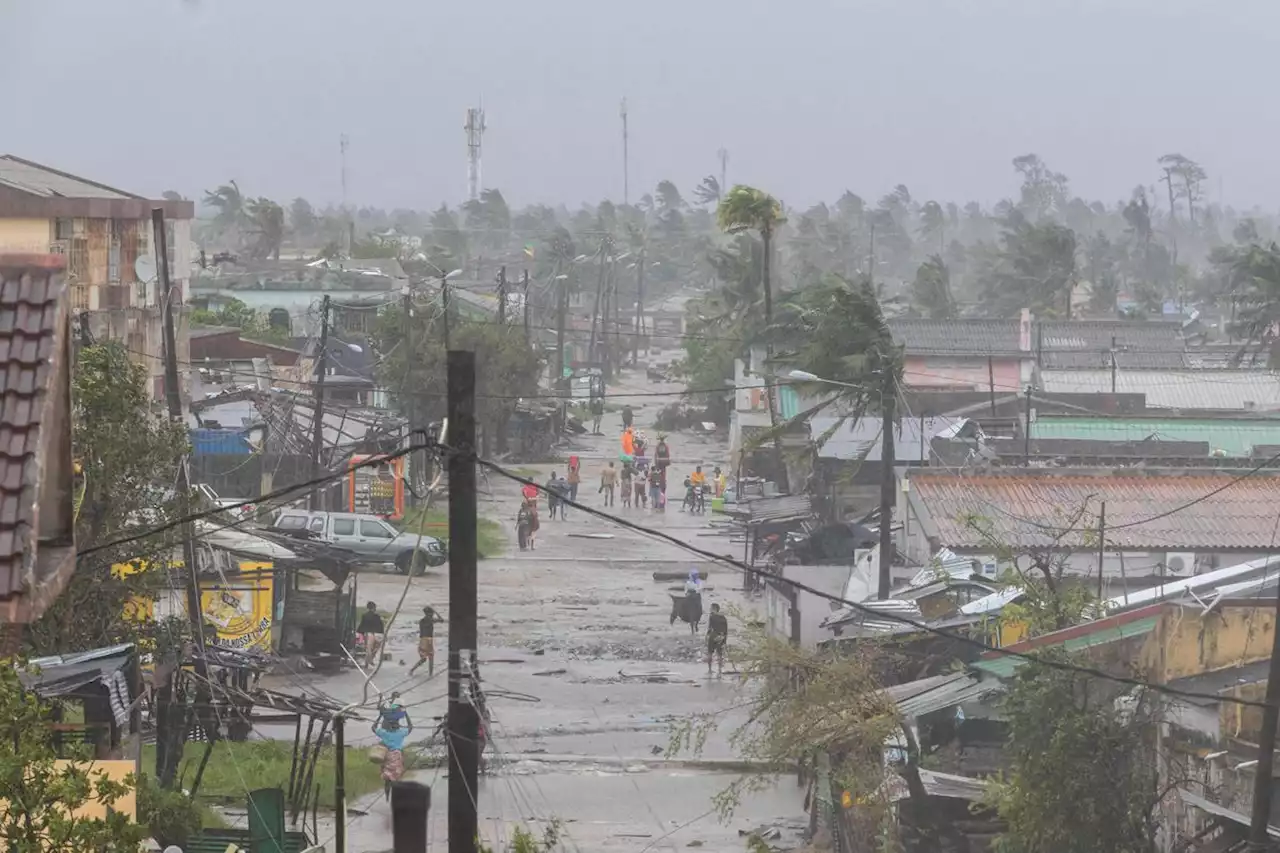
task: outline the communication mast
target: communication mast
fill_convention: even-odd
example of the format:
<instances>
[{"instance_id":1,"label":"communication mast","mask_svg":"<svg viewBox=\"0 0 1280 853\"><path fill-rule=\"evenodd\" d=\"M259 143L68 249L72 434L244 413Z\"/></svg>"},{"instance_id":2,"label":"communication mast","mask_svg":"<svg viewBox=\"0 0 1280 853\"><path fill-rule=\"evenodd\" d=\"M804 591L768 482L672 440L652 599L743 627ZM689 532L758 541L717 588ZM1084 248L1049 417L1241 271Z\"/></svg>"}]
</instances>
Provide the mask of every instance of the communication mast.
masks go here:
<instances>
[{"instance_id":1,"label":"communication mast","mask_svg":"<svg viewBox=\"0 0 1280 853\"><path fill-rule=\"evenodd\" d=\"M474 201L478 199L482 187L481 170L482 138L486 128L484 111L482 107L468 108L465 129L467 136L468 160L468 199Z\"/></svg>"},{"instance_id":2,"label":"communication mast","mask_svg":"<svg viewBox=\"0 0 1280 853\"><path fill-rule=\"evenodd\" d=\"M621 100L620 109L620 114L622 130L624 185L624 206L629 205L629 154L628 147L629 143L628 132L628 122L627 101L625 97Z\"/></svg>"}]
</instances>

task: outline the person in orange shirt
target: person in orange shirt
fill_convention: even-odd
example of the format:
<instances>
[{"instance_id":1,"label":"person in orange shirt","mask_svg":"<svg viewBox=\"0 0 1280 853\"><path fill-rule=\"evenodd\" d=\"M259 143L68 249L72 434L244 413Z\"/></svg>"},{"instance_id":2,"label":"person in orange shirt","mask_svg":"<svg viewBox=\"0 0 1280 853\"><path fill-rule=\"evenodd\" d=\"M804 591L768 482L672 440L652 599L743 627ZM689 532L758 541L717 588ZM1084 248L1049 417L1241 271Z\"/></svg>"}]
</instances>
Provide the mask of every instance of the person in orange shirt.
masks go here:
<instances>
[{"instance_id":1,"label":"person in orange shirt","mask_svg":"<svg viewBox=\"0 0 1280 853\"><path fill-rule=\"evenodd\" d=\"M634 437L632 427L628 427L623 431L621 440L622 444L622 453L631 457L634 453Z\"/></svg>"}]
</instances>

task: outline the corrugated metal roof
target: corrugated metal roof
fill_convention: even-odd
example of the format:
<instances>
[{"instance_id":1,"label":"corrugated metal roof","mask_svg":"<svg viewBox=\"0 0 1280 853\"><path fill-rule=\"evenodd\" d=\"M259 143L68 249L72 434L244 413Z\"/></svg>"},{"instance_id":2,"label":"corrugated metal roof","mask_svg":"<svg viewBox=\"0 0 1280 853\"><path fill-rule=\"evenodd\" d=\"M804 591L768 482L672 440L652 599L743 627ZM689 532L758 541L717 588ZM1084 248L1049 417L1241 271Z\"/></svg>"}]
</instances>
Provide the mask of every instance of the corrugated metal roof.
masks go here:
<instances>
[{"instance_id":1,"label":"corrugated metal roof","mask_svg":"<svg viewBox=\"0 0 1280 853\"><path fill-rule=\"evenodd\" d=\"M893 698L903 717L914 718L979 699L984 696L1003 691L1003 686L995 679L983 681L971 672L958 672L917 681L887 689L886 694ZM897 696L893 695L895 690L901 691Z\"/></svg>"},{"instance_id":2,"label":"corrugated metal roof","mask_svg":"<svg viewBox=\"0 0 1280 853\"><path fill-rule=\"evenodd\" d=\"M1144 393L1148 408L1168 408L1186 410L1280 410L1280 374L1268 371L1242 370L1119 370L1116 374L1116 393ZM1110 393L1112 386L1110 369L1091 370L1042 370L1040 376L1044 391L1052 393Z\"/></svg>"},{"instance_id":3,"label":"corrugated metal roof","mask_svg":"<svg viewBox=\"0 0 1280 853\"><path fill-rule=\"evenodd\" d=\"M1118 624L1109 624L1104 620L1061 632L1066 638L1054 643L1052 634L1037 639L1035 647L1031 649L1015 648L1019 652L1035 652L1053 648L1061 648L1069 652L1081 651L1085 649L1151 633L1155 628L1159 617L1154 615ZM1001 678L1008 678L1029 661L1023 658L1005 654L975 662L971 667L984 673Z\"/></svg>"},{"instance_id":4,"label":"corrugated metal roof","mask_svg":"<svg viewBox=\"0 0 1280 853\"><path fill-rule=\"evenodd\" d=\"M1175 418L1098 418L1052 415L1042 415L1033 422L1032 436L1036 439L1088 439L1106 441L1144 441L1149 444L1165 441L1192 442L1207 442L1211 452L1222 452L1229 456L1249 457L1255 445L1280 444L1280 417L1272 419L1242 419L1212 418L1193 419Z\"/></svg>"},{"instance_id":5,"label":"corrugated metal roof","mask_svg":"<svg viewBox=\"0 0 1280 853\"><path fill-rule=\"evenodd\" d=\"M840 421L839 417L817 416L809 420L811 433L815 440L831 431L835 430L819 450L819 456L824 459L881 461L883 448L881 418L877 416L847 419L836 428ZM930 453L930 439L957 424L957 418L925 417L922 431L920 418L904 418L899 421L894 437L895 459L900 462L915 462L928 460Z\"/></svg>"},{"instance_id":6,"label":"corrugated metal roof","mask_svg":"<svg viewBox=\"0 0 1280 853\"><path fill-rule=\"evenodd\" d=\"M1227 819L1243 827L1250 827L1251 817L1240 812L1235 811L1184 789L1179 788L1177 793L1186 803L1215 816ZM1268 825L1267 833L1274 838L1280 839L1280 829L1274 825Z\"/></svg>"},{"instance_id":7,"label":"corrugated metal roof","mask_svg":"<svg viewBox=\"0 0 1280 853\"><path fill-rule=\"evenodd\" d=\"M1011 356L1026 355L1019 347L1020 322L1016 319L968 319L938 320L907 318L893 318L886 321L896 343L904 347L909 355Z\"/></svg>"},{"instance_id":8,"label":"corrugated metal roof","mask_svg":"<svg viewBox=\"0 0 1280 853\"><path fill-rule=\"evenodd\" d=\"M812 515L812 503L809 495L779 495L781 496L757 498L744 503L745 509L735 507L727 510L728 514L748 524L757 524L807 518Z\"/></svg>"},{"instance_id":9,"label":"corrugated metal roof","mask_svg":"<svg viewBox=\"0 0 1280 853\"><path fill-rule=\"evenodd\" d=\"M1041 355L1041 366L1047 369L1062 369L1111 368L1113 339L1115 347L1115 362L1119 368L1156 368L1175 369L1189 367L1180 322L1144 321L1044 321L1038 325L1039 340L1036 345Z\"/></svg>"},{"instance_id":10,"label":"corrugated metal roof","mask_svg":"<svg viewBox=\"0 0 1280 853\"><path fill-rule=\"evenodd\" d=\"M30 194L47 197L120 199L135 199L140 197L68 174L10 155L0 155L0 183Z\"/></svg>"},{"instance_id":11,"label":"corrugated metal roof","mask_svg":"<svg viewBox=\"0 0 1280 853\"><path fill-rule=\"evenodd\" d=\"M1274 547L1275 510L1280 504L1280 477L1261 475L1244 478L1230 474L1081 475L1042 470L991 476L980 476L921 472L912 477L910 500L927 511L927 520L935 526L938 543L957 550L989 550L990 536L1012 549L1055 545L1070 548L1094 547L1091 541L1101 501L1106 501L1107 543L1113 549L1172 551L1222 550L1231 549L1266 551ZM1087 506L1084 520L1059 539L1072 514Z\"/></svg>"},{"instance_id":12,"label":"corrugated metal roof","mask_svg":"<svg viewBox=\"0 0 1280 853\"><path fill-rule=\"evenodd\" d=\"M1164 601L1170 601L1193 595L1198 599L1207 602L1219 594L1229 592L1234 593L1255 582L1262 584L1269 583L1276 578L1280 564L1280 555L1248 561L1237 565L1217 569L1113 598L1105 602L1104 607L1107 612L1114 613Z\"/></svg>"}]
</instances>

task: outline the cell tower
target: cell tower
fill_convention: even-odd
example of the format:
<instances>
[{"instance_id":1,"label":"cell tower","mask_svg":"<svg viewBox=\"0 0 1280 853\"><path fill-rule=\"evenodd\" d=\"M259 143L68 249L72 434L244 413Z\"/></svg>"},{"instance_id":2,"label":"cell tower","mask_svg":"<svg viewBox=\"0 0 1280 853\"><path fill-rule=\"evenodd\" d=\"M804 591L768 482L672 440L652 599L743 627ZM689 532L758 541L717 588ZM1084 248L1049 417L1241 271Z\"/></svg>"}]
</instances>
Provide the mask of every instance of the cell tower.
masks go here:
<instances>
[{"instance_id":1,"label":"cell tower","mask_svg":"<svg viewBox=\"0 0 1280 853\"><path fill-rule=\"evenodd\" d=\"M468 199L474 201L478 199L482 186L481 167L482 145L482 138L486 128L484 111L482 107L468 108L465 129L467 136L468 160Z\"/></svg>"}]
</instances>

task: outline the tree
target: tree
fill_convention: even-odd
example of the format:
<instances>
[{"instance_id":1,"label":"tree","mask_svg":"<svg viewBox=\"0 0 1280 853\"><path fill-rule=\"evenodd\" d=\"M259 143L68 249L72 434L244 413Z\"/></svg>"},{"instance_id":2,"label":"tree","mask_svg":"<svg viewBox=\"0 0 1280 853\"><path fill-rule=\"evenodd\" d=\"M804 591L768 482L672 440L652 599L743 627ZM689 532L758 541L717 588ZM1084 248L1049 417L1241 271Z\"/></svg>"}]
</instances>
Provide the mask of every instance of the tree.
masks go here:
<instances>
[{"instance_id":1,"label":"tree","mask_svg":"<svg viewBox=\"0 0 1280 853\"><path fill-rule=\"evenodd\" d=\"M1111 314L1116 313L1119 288L1119 249L1102 230L1085 242L1085 271L1088 275L1092 290L1091 297L1091 306L1095 311Z\"/></svg>"},{"instance_id":2,"label":"tree","mask_svg":"<svg viewBox=\"0 0 1280 853\"><path fill-rule=\"evenodd\" d=\"M316 213L311 203L304 198L296 197L290 205L290 225L296 235L302 236L314 233L318 222Z\"/></svg>"},{"instance_id":3,"label":"tree","mask_svg":"<svg viewBox=\"0 0 1280 853\"><path fill-rule=\"evenodd\" d=\"M87 753L72 754L85 761L58 765L48 707L42 706L36 697L23 689L16 669L8 662L0 668L0 800L6 807L0 810L0 837L6 849L26 853L61 853L66 850L93 853L138 849L148 834L144 827L131 822L124 813L110 808L132 791L133 777L116 783L94 768ZM106 807L105 818L75 817L75 812L94 802Z\"/></svg>"},{"instance_id":4,"label":"tree","mask_svg":"<svg viewBox=\"0 0 1280 853\"><path fill-rule=\"evenodd\" d=\"M933 319L950 319L956 316L956 306L951 292L949 271L947 266L939 255L934 255L919 266L911 288L911 300L914 312L921 316Z\"/></svg>"},{"instance_id":5,"label":"tree","mask_svg":"<svg viewBox=\"0 0 1280 853\"><path fill-rule=\"evenodd\" d=\"M186 430L152 409L148 370L132 361L123 344L111 342L80 349L73 374L73 452L84 470L85 492L77 522L77 546L82 549L98 548L181 516L186 501L175 500L171 490L176 477L176 460L186 448ZM152 558L163 564L177 537L173 531L81 556L66 590L27 632L26 643L35 654L64 653L137 640L146 626L124 618L125 603L134 596L149 593L156 577L165 574L144 572L118 578L111 565L139 558Z\"/></svg>"},{"instance_id":6,"label":"tree","mask_svg":"<svg viewBox=\"0 0 1280 853\"><path fill-rule=\"evenodd\" d=\"M1000 849L1018 853L1150 853L1157 849L1157 807L1169 791L1158 788L1157 730L1160 724L1158 696L1081 673L1028 664L1017 671L1001 708L1008 723L1005 755L1010 765L1003 779L992 782L987 796L1009 828L1000 840ZM1042 653L1058 661L1069 662L1067 655L1052 651Z\"/></svg>"},{"instance_id":7,"label":"tree","mask_svg":"<svg viewBox=\"0 0 1280 853\"><path fill-rule=\"evenodd\" d=\"M178 201L185 201L184 197L178 192L171 190L167 190L162 193L162 198L167 201L177 202Z\"/></svg>"},{"instance_id":8,"label":"tree","mask_svg":"<svg viewBox=\"0 0 1280 853\"><path fill-rule=\"evenodd\" d=\"M720 228L727 233L736 234L751 230L759 232L763 248L761 272L761 287L766 319L771 321L773 302L771 280L771 253L773 240L778 227L786 221L780 203L767 193L752 187L737 184L726 196L717 207L717 220Z\"/></svg>"},{"instance_id":9,"label":"tree","mask_svg":"<svg viewBox=\"0 0 1280 853\"><path fill-rule=\"evenodd\" d=\"M1231 334L1244 340L1242 346L1234 359L1238 362L1251 347L1269 355L1270 360L1280 327L1280 245L1272 242L1264 246L1256 243L1232 249L1225 249L1222 258L1229 270L1229 294L1237 312Z\"/></svg>"},{"instance_id":10,"label":"tree","mask_svg":"<svg viewBox=\"0 0 1280 853\"><path fill-rule=\"evenodd\" d=\"M1015 316L1025 308L1040 316L1070 316L1070 294L1076 282L1076 243L1074 231L1051 221L1034 223L1018 210L1013 210L1007 218L1002 238L1002 247L993 267L985 272L985 287L981 300L984 308L997 316Z\"/></svg>"},{"instance_id":11,"label":"tree","mask_svg":"<svg viewBox=\"0 0 1280 853\"><path fill-rule=\"evenodd\" d=\"M1195 224L1195 204L1202 196L1201 185L1208 175L1199 164L1179 153L1171 153L1160 157L1157 162L1169 177L1178 179L1178 186L1174 188L1174 198L1185 198L1187 202L1189 223ZM1171 209L1171 217L1176 218L1175 211Z\"/></svg>"},{"instance_id":12,"label":"tree","mask_svg":"<svg viewBox=\"0 0 1280 853\"><path fill-rule=\"evenodd\" d=\"M921 208L920 219L920 235L922 240L930 242L938 240L938 251L941 252L945 243L946 220L942 207L935 201L929 201Z\"/></svg>"},{"instance_id":13,"label":"tree","mask_svg":"<svg viewBox=\"0 0 1280 853\"><path fill-rule=\"evenodd\" d=\"M1020 207L1026 217L1035 222L1045 217L1063 210L1068 194L1068 179L1061 173L1053 172L1035 153L1018 156L1012 161L1015 169L1022 177L1023 181L1020 191Z\"/></svg>"},{"instance_id":14,"label":"tree","mask_svg":"<svg viewBox=\"0 0 1280 853\"><path fill-rule=\"evenodd\" d=\"M707 175L692 193L700 205L718 205L722 197L722 188L717 177L713 175Z\"/></svg>"},{"instance_id":15,"label":"tree","mask_svg":"<svg viewBox=\"0 0 1280 853\"><path fill-rule=\"evenodd\" d=\"M456 215L443 203L431 216L428 229L424 238L424 251L432 265L446 273L456 269L461 269L468 252L468 242L466 234L462 231Z\"/></svg>"},{"instance_id":16,"label":"tree","mask_svg":"<svg viewBox=\"0 0 1280 853\"><path fill-rule=\"evenodd\" d=\"M284 211L278 203L264 197L259 197L248 201L247 214L251 233L255 235L254 243L250 246L250 256L257 258L272 258L278 261L284 237L285 223Z\"/></svg>"},{"instance_id":17,"label":"tree","mask_svg":"<svg viewBox=\"0 0 1280 853\"><path fill-rule=\"evenodd\" d=\"M204 204L215 208L217 212L214 219L215 225L224 231L237 229L244 223L246 216L246 202L235 180L231 180L212 191L207 191L204 198Z\"/></svg>"}]
</instances>

